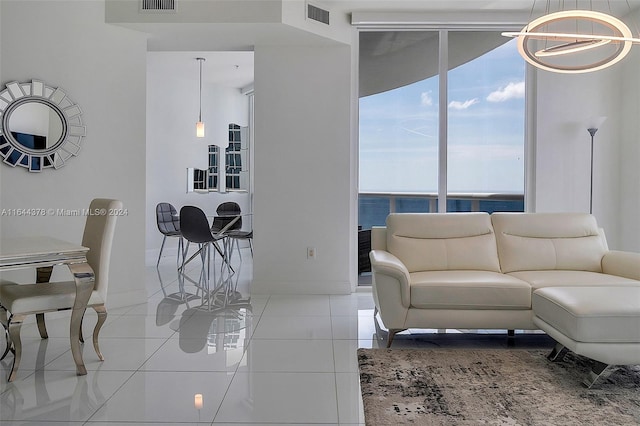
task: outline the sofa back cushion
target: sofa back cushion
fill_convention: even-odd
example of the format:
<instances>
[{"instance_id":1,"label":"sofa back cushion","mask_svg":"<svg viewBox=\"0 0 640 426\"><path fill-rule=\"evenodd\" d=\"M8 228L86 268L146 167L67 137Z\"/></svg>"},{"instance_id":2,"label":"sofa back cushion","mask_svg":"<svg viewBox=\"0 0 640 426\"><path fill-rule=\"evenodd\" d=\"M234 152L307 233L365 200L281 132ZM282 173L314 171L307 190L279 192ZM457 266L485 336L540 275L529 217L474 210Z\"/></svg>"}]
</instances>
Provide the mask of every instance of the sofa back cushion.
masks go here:
<instances>
[{"instance_id":1,"label":"sofa back cushion","mask_svg":"<svg viewBox=\"0 0 640 426\"><path fill-rule=\"evenodd\" d=\"M503 273L528 270L576 270L602 272L601 261L607 247L604 238L600 233L595 219L592 215L584 213L495 213L491 216L496 236L501 268Z\"/></svg>"},{"instance_id":2,"label":"sofa back cushion","mask_svg":"<svg viewBox=\"0 0 640 426\"><path fill-rule=\"evenodd\" d=\"M401 260L410 272L442 270L483 270L500 272L495 238L489 214L485 213L397 213L388 215L386 222L387 227L386 238L387 250Z\"/></svg>"}]
</instances>

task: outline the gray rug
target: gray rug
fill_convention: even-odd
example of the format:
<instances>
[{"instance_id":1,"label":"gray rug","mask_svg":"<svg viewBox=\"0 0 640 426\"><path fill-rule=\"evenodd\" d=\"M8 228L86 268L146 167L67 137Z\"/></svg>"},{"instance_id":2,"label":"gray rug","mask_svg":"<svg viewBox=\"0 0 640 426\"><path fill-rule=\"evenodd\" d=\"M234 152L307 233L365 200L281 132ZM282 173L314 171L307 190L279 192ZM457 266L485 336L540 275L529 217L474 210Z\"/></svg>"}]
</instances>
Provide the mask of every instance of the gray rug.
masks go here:
<instances>
[{"instance_id":1,"label":"gray rug","mask_svg":"<svg viewBox=\"0 0 640 426\"><path fill-rule=\"evenodd\" d=\"M600 379L592 389L585 388L580 382L590 369L590 360L569 353L563 362L552 363L546 359L547 352L539 350L485 349L358 349L358 358L366 424L375 426L405 424L434 425L640 425L640 366L617 367L606 379Z\"/></svg>"}]
</instances>

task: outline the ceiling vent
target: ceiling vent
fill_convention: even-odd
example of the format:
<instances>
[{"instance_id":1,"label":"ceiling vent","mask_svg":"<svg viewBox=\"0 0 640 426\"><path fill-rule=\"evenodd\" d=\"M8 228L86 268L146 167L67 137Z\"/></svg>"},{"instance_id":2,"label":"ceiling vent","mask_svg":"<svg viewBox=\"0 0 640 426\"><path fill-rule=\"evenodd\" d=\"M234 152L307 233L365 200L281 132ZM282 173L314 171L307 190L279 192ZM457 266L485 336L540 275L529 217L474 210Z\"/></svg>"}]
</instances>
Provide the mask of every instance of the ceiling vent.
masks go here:
<instances>
[{"instance_id":1,"label":"ceiling vent","mask_svg":"<svg viewBox=\"0 0 640 426\"><path fill-rule=\"evenodd\" d=\"M176 0L141 0L141 10L145 12L176 12Z\"/></svg>"},{"instance_id":2,"label":"ceiling vent","mask_svg":"<svg viewBox=\"0 0 640 426\"><path fill-rule=\"evenodd\" d=\"M307 18L324 24L329 25L330 24L329 17L329 11L321 8L317 6L307 2Z\"/></svg>"}]
</instances>

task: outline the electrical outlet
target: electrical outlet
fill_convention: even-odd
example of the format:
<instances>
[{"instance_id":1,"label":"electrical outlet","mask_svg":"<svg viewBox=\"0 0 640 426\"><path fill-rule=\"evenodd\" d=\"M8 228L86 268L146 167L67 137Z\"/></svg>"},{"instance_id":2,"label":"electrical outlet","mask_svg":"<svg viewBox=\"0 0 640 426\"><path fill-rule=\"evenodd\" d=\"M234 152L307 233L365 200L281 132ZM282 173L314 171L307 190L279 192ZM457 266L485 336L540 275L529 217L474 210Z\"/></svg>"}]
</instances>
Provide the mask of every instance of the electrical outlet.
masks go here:
<instances>
[{"instance_id":1,"label":"electrical outlet","mask_svg":"<svg viewBox=\"0 0 640 426\"><path fill-rule=\"evenodd\" d=\"M307 247L307 259L315 259L316 257L316 251L315 247Z\"/></svg>"}]
</instances>

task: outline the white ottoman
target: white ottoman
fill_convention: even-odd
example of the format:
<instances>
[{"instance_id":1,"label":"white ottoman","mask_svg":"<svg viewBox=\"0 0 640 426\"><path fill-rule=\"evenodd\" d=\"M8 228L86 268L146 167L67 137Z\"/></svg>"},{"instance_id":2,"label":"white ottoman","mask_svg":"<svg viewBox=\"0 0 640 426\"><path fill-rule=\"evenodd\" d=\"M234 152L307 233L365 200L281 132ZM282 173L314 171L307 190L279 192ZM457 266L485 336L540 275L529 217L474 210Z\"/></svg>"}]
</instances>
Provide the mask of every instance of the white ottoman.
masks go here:
<instances>
[{"instance_id":1,"label":"white ottoman","mask_svg":"<svg viewBox=\"0 0 640 426\"><path fill-rule=\"evenodd\" d=\"M640 287L610 287L556 287L542 288L534 291L532 299L533 322L550 336L558 343L548 358L553 361L562 359L567 349L598 362L583 383L590 388L610 365L627 365L640 364Z\"/></svg>"}]
</instances>

